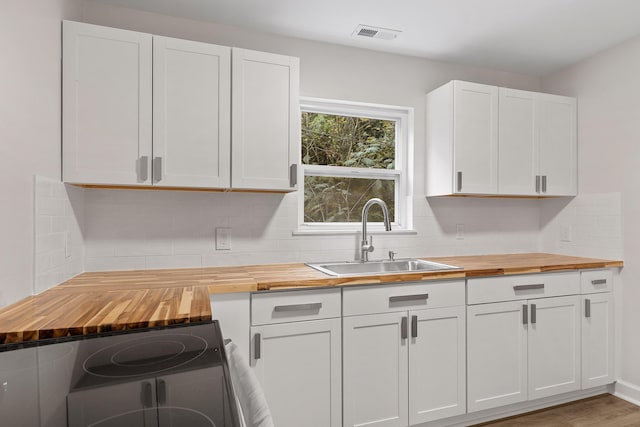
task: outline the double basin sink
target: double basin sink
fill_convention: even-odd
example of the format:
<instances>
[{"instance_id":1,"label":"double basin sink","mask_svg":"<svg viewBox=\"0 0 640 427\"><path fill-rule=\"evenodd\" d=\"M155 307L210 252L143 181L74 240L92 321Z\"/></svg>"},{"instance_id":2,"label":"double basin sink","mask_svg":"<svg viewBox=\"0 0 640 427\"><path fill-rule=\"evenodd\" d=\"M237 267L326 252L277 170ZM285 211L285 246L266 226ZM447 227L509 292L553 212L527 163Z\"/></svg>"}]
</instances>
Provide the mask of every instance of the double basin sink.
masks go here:
<instances>
[{"instance_id":1,"label":"double basin sink","mask_svg":"<svg viewBox=\"0 0 640 427\"><path fill-rule=\"evenodd\" d=\"M353 262L308 263L306 265L333 277L357 276L404 273L445 271L463 269L460 267L417 259L400 259L396 260L373 261L361 262L357 261Z\"/></svg>"}]
</instances>

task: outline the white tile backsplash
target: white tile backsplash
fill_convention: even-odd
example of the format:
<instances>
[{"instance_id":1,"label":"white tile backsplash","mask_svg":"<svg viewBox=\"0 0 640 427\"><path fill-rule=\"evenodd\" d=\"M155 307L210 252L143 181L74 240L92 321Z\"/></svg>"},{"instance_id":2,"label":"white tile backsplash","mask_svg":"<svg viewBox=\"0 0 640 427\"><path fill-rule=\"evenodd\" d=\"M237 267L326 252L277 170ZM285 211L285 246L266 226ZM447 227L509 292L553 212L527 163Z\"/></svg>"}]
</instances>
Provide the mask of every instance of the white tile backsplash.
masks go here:
<instances>
[{"instance_id":1,"label":"white tile backsplash","mask_svg":"<svg viewBox=\"0 0 640 427\"><path fill-rule=\"evenodd\" d=\"M621 193L601 193L599 194L581 194L572 199L551 199L543 200L540 217L540 235L542 251L577 256L616 259L623 259L622 210ZM561 241L562 227L571 227L571 241Z\"/></svg>"},{"instance_id":2,"label":"white tile backsplash","mask_svg":"<svg viewBox=\"0 0 640 427\"><path fill-rule=\"evenodd\" d=\"M40 293L84 271L84 249L85 245L83 236L84 208L84 189L70 186L65 186L62 182L41 176L34 176L34 211L34 289L35 293Z\"/></svg>"},{"instance_id":3,"label":"white tile backsplash","mask_svg":"<svg viewBox=\"0 0 640 427\"><path fill-rule=\"evenodd\" d=\"M292 235L297 226L297 194L226 193L91 189L85 191L85 219L86 271L147 268L166 268L302 262L355 259L358 255L359 236L354 234L320 236ZM386 257L389 250L398 251L398 257L432 256L539 251L540 205L539 200L454 198L428 200L416 195L414 210L414 234L375 234L373 259ZM215 250L215 230L218 226L231 228L232 251ZM457 223L465 223L465 237L462 241L455 238Z\"/></svg>"},{"instance_id":4,"label":"white tile backsplash","mask_svg":"<svg viewBox=\"0 0 640 427\"><path fill-rule=\"evenodd\" d=\"M83 271L181 268L234 265L349 260L358 258L360 235L293 235L297 225L297 194L278 195L267 194L90 189L84 190L44 178L36 177L36 291L40 292ZM447 198L427 199L415 196L414 217L414 234L375 233L372 259L385 258L389 250L397 251L399 257L438 256L530 252L538 251L606 258L622 258L621 205L620 194L586 194L573 198L544 199ZM215 230L218 226L231 228L231 250L215 250ZM572 242L560 241L561 226L571 226ZM456 224L464 224L464 239L456 238ZM64 256L65 234L69 238L70 257Z\"/></svg>"}]
</instances>

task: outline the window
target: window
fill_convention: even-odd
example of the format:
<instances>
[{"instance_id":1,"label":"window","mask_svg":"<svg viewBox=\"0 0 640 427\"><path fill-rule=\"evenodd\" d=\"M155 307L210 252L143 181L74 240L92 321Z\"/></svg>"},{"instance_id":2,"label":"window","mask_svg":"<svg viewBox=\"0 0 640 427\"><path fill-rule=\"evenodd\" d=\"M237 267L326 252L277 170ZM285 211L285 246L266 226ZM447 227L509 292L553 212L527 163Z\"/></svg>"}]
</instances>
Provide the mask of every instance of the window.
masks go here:
<instances>
[{"instance_id":1,"label":"window","mask_svg":"<svg viewBox=\"0 0 640 427\"><path fill-rule=\"evenodd\" d=\"M300 197L299 222L301 232L352 230L359 229L363 205L371 198L379 197L387 204L394 229L409 229L411 217L410 160L412 149L413 110L409 108L306 98L301 101L301 169L304 197ZM382 223L382 211L375 207L369 212L369 223Z\"/></svg>"}]
</instances>

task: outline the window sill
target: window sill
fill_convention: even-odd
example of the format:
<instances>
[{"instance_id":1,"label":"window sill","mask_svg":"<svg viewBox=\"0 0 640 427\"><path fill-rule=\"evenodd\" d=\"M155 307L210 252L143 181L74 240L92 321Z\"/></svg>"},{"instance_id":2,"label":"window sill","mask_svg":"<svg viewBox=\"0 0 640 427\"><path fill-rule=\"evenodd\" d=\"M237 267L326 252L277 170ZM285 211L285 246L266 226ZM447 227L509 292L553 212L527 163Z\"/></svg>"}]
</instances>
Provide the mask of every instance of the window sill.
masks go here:
<instances>
[{"instance_id":1,"label":"window sill","mask_svg":"<svg viewBox=\"0 0 640 427\"><path fill-rule=\"evenodd\" d=\"M300 228L291 232L293 236L320 236L343 235L357 235L361 234L361 228L355 229L338 229L332 228L322 229L316 228L312 229ZM401 229L386 231L382 228L374 228L368 227L367 234L382 235L418 235L417 231L413 229Z\"/></svg>"}]
</instances>

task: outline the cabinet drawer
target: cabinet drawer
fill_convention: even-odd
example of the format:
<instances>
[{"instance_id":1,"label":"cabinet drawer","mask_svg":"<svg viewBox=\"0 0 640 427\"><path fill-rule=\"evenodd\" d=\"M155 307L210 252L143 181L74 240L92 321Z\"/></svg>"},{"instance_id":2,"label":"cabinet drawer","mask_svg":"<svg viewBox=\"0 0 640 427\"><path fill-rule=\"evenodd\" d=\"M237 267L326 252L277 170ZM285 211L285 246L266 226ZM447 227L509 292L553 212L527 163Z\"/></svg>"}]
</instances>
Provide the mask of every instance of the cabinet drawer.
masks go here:
<instances>
[{"instance_id":1,"label":"cabinet drawer","mask_svg":"<svg viewBox=\"0 0 640 427\"><path fill-rule=\"evenodd\" d=\"M427 308L455 306L465 304L464 280L428 283L422 282L415 282L399 284L369 286L343 289L343 310L345 316L393 312Z\"/></svg>"},{"instance_id":2,"label":"cabinet drawer","mask_svg":"<svg viewBox=\"0 0 640 427\"><path fill-rule=\"evenodd\" d=\"M580 273L576 272L567 273L537 274L480 278L468 279L467 284L467 292L468 304L477 304L545 297L580 294Z\"/></svg>"},{"instance_id":3,"label":"cabinet drawer","mask_svg":"<svg viewBox=\"0 0 640 427\"><path fill-rule=\"evenodd\" d=\"M585 294L611 291L613 286L613 274L611 270L592 270L590 271L585 271L581 272L581 293Z\"/></svg>"},{"instance_id":4,"label":"cabinet drawer","mask_svg":"<svg viewBox=\"0 0 640 427\"><path fill-rule=\"evenodd\" d=\"M299 321L341 317L341 289L321 289L319 290L281 291L251 294L251 325L260 325Z\"/></svg>"}]
</instances>

